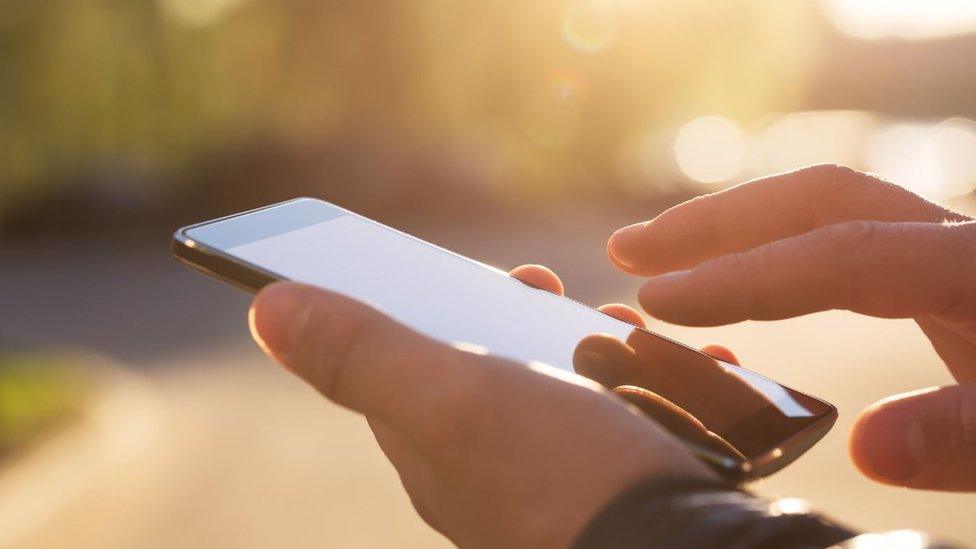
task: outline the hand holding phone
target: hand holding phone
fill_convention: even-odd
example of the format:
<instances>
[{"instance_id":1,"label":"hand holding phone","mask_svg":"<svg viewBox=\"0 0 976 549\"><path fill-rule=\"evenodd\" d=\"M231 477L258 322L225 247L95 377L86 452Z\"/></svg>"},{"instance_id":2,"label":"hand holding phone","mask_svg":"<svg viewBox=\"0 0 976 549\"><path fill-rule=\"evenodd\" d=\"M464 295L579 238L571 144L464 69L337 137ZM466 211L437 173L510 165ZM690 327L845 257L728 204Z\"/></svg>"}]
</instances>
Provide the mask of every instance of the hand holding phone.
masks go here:
<instances>
[{"instance_id":1,"label":"hand holding phone","mask_svg":"<svg viewBox=\"0 0 976 549\"><path fill-rule=\"evenodd\" d=\"M498 270L447 251L327 203L310 199L299 199L182 229L175 234L174 249L178 258L199 269L254 292L274 280L293 280L334 291L375 306L393 319L437 341L528 364L543 363L570 372L584 373L612 388L628 385L637 389L625 395L629 400L643 397L669 406L650 406L655 410L671 409L675 413L659 418L691 451L724 474L738 480L766 475L787 465L823 436L833 423L837 413L831 405L741 368L567 299L524 284Z\"/></svg>"},{"instance_id":2,"label":"hand holding phone","mask_svg":"<svg viewBox=\"0 0 976 549\"><path fill-rule=\"evenodd\" d=\"M290 282L272 284L256 296L250 316L253 333L269 355L335 402L365 415L384 453L395 466L415 508L426 522L460 547L569 547L599 510L621 492L642 481L657 478L713 479L716 475L664 429L633 412L594 382L539 363L531 366L491 355L460 349L422 335L361 302L322 289Z\"/></svg>"}]
</instances>

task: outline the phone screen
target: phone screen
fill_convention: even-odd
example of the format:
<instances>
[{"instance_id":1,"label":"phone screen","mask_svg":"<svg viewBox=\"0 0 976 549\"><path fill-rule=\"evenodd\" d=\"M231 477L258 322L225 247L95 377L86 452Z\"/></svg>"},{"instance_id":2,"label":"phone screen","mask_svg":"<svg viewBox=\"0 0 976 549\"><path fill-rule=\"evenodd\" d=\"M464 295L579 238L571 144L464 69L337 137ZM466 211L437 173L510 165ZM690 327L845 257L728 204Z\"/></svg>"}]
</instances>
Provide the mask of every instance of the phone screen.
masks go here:
<instances>
[{"instance_id":1,"label":"phone screen","mask_svg":"<svg viewBox=\"0 0 976 549\"><path fill-rule=\"evenodd\" d=\"M312 284L367 302L399 321L437 340L528 363L536 361L591 377L611 388L620 385L639 386L663 397L698 420L710 432L729 445L728 457L750 459L774 451L785 439L834 411L829 405L742 368L721 361L580 304L527 285L494 268L453 253L318 199L302 199L188 229L185 234L196 242L284 279Z\"/></svg>"}]
</instances>

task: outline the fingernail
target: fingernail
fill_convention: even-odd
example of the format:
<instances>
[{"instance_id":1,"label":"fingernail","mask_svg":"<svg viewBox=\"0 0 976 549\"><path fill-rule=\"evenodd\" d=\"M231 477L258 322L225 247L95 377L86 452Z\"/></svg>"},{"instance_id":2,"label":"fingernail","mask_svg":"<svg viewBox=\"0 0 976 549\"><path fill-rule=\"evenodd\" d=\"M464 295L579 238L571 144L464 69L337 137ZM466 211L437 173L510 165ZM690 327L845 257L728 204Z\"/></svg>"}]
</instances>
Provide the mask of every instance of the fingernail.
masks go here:
<instances>
[{"instance_id":1,"label":"fingernail","mask_svg":"<svg viewBox=\"0 0 976 549\"><path fill-rule=\"evenodd\" d=\"M648 222L642 222L627 226L616 231L612 234L608 242L608 251L611 257L618 263L626 267L634 267L634 262L633 258L639 248L639 243L643 232Z\"/></svg>"},{"instance_id":2,"label":"fingernail","mask_svg":"<svg viewBox=\"0 0 976 549\"><path fill-rule=\"evenodd\" d=\"M311 316L311 309L305 292L300 288L289 286L271 287L259 296L252 311L252 328L260 344L279 358L290 356L297 347L305 332Z\"/></svg>"},{"instance_id":3,"label":"fingernail","mask_svg":"<svg viewBox=\"0 0 976 549\"><path fill-rule=\"evenodd\" d=\"M920 472L926 457L926 445L925 436L921 423L910 413L893 410L875 412L867 418L865 426L860 427L868 438L859 442L861 452L867 465L872 472L883 478L893 482L908 481Z\"/></svg>"},{"instance_id":4,"label":"fingernail","mask_svg":"<svg viewBox=\"0 0 976 549\"><path fill-rule=\"evenodd\" d=\"M680 270L666 273L648 278L644 284L658 286L679 282L690 273L690 270Z\"/></svg>"}]
</instances>

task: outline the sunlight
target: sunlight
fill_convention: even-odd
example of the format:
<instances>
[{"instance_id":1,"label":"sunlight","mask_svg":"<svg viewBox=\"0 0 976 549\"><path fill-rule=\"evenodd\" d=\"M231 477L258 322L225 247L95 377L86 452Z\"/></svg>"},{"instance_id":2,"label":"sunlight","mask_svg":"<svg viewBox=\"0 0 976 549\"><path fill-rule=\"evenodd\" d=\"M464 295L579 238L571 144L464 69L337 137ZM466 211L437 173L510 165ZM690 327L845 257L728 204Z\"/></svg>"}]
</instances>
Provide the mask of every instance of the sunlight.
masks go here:
<instances>
[{"instance_id":1,"label":"sunlight","mask_svg":"<svg viewBox=\"0 0 976 549\"><path fill-rule=\"evenodd\" d=\"M603 3L598 3L591 0L581 0L575 2L565 9L562 15L562 32L567 43L575 49L586 52L596 52L604 49L613 41L617 30L612 7Z\"/></svg>"},{"instance_id":2,"label":"sunlight","mask_svg":"<svg viewBox=\"0 0 976 549\"><path fill-rule=\"evenodd\" d=\"M924 162L932 164L937 172L936 183L940 197L949 198L962 196L976 190L976 124L971 120L960 118L954 118L945 121L934 127L922 151Z\"/></svg>"},{"instance_id":3,"label":"sunlight","mask_svg":"<svg viewBox=\"0 0 976 549\"><path fill-rule=\"evenodd\" d=\"M976 30L976 2L964 0L824 0L822 5L831 22L840 32L858 39L872 39L895 38L915 40L937 38L968 33Z\"/></svg>"},{"instance_id":4,"label":"sunlight","mask_svg":"<svg viewBox=\"0 0 976 549\"><path fill-rule=\"evenodd\" d=\"M243 0L159 0L160 9L168 16L180 23L190 26L206 26L216 22L226 15L234 8L240 5Z\"/></svg>"},{"instance_id":5,"label":"sunlight","mask_svg":"<svg viewBox=\"0 0 976 549\"><path fill-rule=\"evenodd\" d=\"M865 146L865 163L868 170L923 196L937 200L951 198L967 194L976 189L976 123L968 119L953 118L937 124L917 123L894 123L882 128Z\"/></svg>"},{"instance_id":6,"label":"sunlight","mask_svg":"<svg viewBox=\"0 0 976 549\"><path fill-rule=\"evenodd\" d=\"M560 148L574 139L580 124L579 102L585 88L585 83L577 74L567 71L561 71L553 75L549 84L543 89L529 97L522 106L521 125L524 132L534 143L547 148Z\"/></svg>"},{"instance_id":7,"label":"sunlight","mask_svg":"<svg viewBox=\"0 0 976 549\"><path fill-rule=\"evenodd\" d=\"M749 159L750 171L757 174L786 172L808 165L821 163L858 164L864 141L877 123L872 115L859 111L806 111L790 113L774 117L759 130L750 141Z\"/></svg>"},{"instance_id":8,"label":"sunlight","mask_svg":"<svg viewBox=\"0 0 976 549\"><path fill-rule=\"evenodd\" d=\"M744 167L746 152L746 137L740 126L730 119L718 116L702 116L687 123L678 132L674 145L675 158L680 169L688 177L701 183L719 183L730 180L740 174Z\"/></svg>"}]
</instances>

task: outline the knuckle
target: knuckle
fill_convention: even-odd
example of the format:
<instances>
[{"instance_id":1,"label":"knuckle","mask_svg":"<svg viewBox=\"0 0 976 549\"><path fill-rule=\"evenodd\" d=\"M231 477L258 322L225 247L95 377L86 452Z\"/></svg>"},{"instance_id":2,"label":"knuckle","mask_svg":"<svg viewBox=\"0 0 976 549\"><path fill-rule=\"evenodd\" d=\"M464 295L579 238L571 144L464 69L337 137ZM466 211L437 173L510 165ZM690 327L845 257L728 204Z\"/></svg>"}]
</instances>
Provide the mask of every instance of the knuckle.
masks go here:
<instances>
[{"instance_id":1,"label":"knuckle","mask_svg":"<svg viewBox=\"0 0 976 549\"><path fill-rule=\"evenodd\" d=\"M881 184L881 181L872 176L844 165L830 164L820 164L800 169L796 173L797 177L809 186L818 188L826 195L833 195L846 194L853 190L858 192L865 189Z\"/></svg>"},{"instance_id":2,"label":"knuckle","mask_svg":"<svg viewBox=\"0 0 976 549\"><path fill-rule=\"evenodd\" d=\"M827 226L823 229L824 235L833 246L840 252L846 254L854 254L867 251L872 248L878 238L882 224L873 221L857 220Z\"/></svg>"},{"instance_id":3,"label":"knuckle","mask_svg":"<svg viewBox=\"0 0 976 549\"><path fill-rule=\"evenodd\" d=\"M732 273L736 273L741 282L737 285L743 290L743 294L747 300L745 313L747 318L755 318L765 299L763 295L765 285L761 282L769 279L769 256L770 246L763 246L751 252L741 252L730 255L729 260L733 265Z\"/></svg>"},{"instance_id":4,"label":"knuckle","mask_svg":"<svg viewBox=\"0 0 976 549\"><path fill-rule=\"evenodd\" d=\"M976 463L976 399L971 391L956 390L951 398L949 404L946 408L946 415L943 419L943 424L951 426L948 434L950 459L960 464L969 464Z\"/></svg>"},{"instance_id":5,"label":"knuckle","mask_svg":"<svg viewBox=\"0 0 976 549\"><path fill-rule=\"evenodd\" d=\"M828 254L833 257L839 267L849 277L850 283L845 285L847 295L844 301L856 310L869 314L886 309L888 300L884 292L870 291L864 286L866 280L872 279L868 274L881 271L889 261L892 251L879 243L885 236L887 225L883 223L860 220L831 225L822 229L828 242Z\"/></svg>"},{"instance_id":6,"label":"knuckle","mask_svg":"<svg viewBox=\"0 0 976 549\"><path fill-rule=\"evenodd\" d=\"M754 319L761 317L773 301L779 284L776 266L780 261L779 255L782 249L780 242L774 242L743 252L739 252L713 260L716 272L721 274L715 279L724 279L731 288L733 293L739 296L741 311L745 318Z\"/></svg>"},{"instance_id":7,"label":"knuckle","mask_svg":"<svg viewBox=\"0 0 976 549\"><path fill-rule=\"evenodd\" d=\"M818 164L802 168L796 172L798 176L802 176L805 179L823 184L843 184L855 182L865 179L871 179L868 175L852 168L848 166L830 163Z\"/></svg>"}]
</instances>

